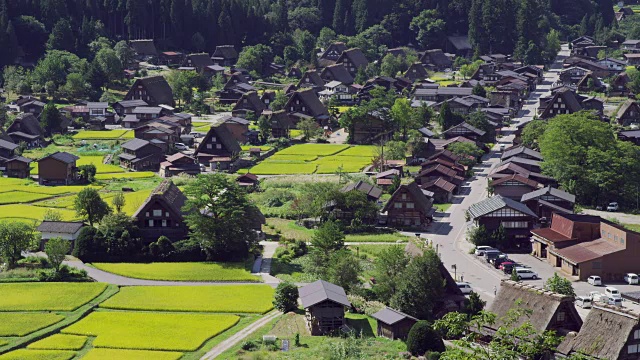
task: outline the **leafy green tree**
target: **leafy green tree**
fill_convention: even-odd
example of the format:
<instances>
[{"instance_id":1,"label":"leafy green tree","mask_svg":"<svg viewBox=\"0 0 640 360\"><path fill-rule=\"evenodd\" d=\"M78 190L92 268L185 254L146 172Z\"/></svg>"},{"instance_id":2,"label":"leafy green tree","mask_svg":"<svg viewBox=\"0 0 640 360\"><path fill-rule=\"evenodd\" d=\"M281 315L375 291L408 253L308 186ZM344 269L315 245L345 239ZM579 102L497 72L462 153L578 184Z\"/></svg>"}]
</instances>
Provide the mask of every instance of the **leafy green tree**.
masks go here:
<instances>
[{"instance_id":1,"label":"leafy green tree","mask_svg":"<svg viewBox=\"0 0 640 360\"><path fill-rule=\"evenodd\" d=\"M510 276L510 280L517 282L521 281L520 280L520 278L518 274L517 273L515 268L513 268Z\"/></svg>"},{"instance_id":2,"label":"leafy green tree","mask_svg":"<svg viewBox=\"0 0 640 360\"><path fill-rule=\"evenodd\" d=\"M82 181L87 183L91 183L95 181L95 176L97 172L96 166L92 164L88 164L86 165L80 165L78 168L78 172L79 176Z\"/></svg>"},{"instance_id":3,"label":"leafy green tree","mask_svg":"<svg viewBox=\"0 0 640 360\"><path fill-rule=\"evenodd\" d=\"M479 314L484 308L487 303L479 297L478 293L472 291L469 295L468 299L465 300L465 305L464 312L469 315L469 317Z\"/></svg>"},{"instance_id":4,"label":"leafy green tree","mask_svg":"<svg viewBox=\"0 0 640 360\"><path fill-rule=\"evenodd\" d=\"M74 208L78 216L89 222L92 227L94 223L99 223L111 210L108 205L100 196L96 189L87 187L79 192L74 201Z\"/></svg>"},{"instance_id":5,"label":"leafy green tree","mask_svg":"<svg viewBox=\"0 0 640 360\"><path fill-rule=\"evenodd\" d=\"M115 53L123 67L127 67L133 60L135 53L132 48L128 45L126 41L122 40L115 44L114 49Z\"/></svg>"},{"instance_id":6,"label":"leafy green tree","mask_svg":"<svg viewBox=\"0 0 640 360\"><path fill-rule=\"evenodd\" d=\"M385 145L385 159L400 160L406 159L407 148L407 144L402 141L398 141L390 140Z\"/></svg>"},{"instance_id":7,"label":"leafy green tree","mask_svg":"<svg viewBox=\"0 0 640 360\"><path fill-rule=\"evenodd\" d=\"M483 151L478 148L475 144L466 142L457 142L449 145L448 150L459 156L463 156L462 157L459 162L464 165L470 167L476 164L476 160L475 159L482 155Z\"/></svg>"},{"instance_id":8,"label":"leafy green tree","mask_svg":"<svg viewBox=\"0 0 640 360\"><path fill-rule=\"evenodd\" d=\"M70 242L57 237L55 238L49 239L45 245L45 252L53 269L57 272L55 273L59 272L61 265L70 249Z\"/></svg>"},{"instance_id":9,"label":"leafy green tree","mask_svg":"<svg viewBox=\"0 0 640 360\"><path fill-rule=\"evenodd\" d=\"M347 226L352 225L371 224L376 221L378 213L378 208L374 202L370 201L364 193L355 190L344 193L340 191L332 192L329 196L329 201L335 204L334 209L351 215L351 224L347 223L343 225ZM332 212L323 217L333 220L335 220Z\"/></svg>"},{"instance_id":10,"label":"leafy green tree","mask_svg":"<svg viewBox=\"0 0 640 360\"><path fill-rule=\"evenodd\" d=\"M408 352L415 356L421 356L428 352L442 352L446 350L443 340L428 321L422 320L415 323L409 332L406 343Z\"/></svg>"},{"instance_id":11,"label":"leafy green tree","mask_svg":"<svg viewBox=\"0 0 640 360\"><path fill-rule=\"evenodd\" d=\"M336 40L336 32L330 28L326 27L323 27L320 31L316 43L316 47L325 49L332 43Z\"/></svg>"},{"instance_id":12,"label":"leafy green tree","mask_svg":"<svg viewBox=\"0 0 640 360\"><path fill-rule=\"evenodd\" d=\"M116 212L120 213L124 207L126 203L126 200L123 193L122 192L118 192L112 199L112 204L115 209L116 209Z\"/></svg>"},{"instance_id":13,"label":"leafy green tree","mask_svg":"<svg viewBox=\"0 0 640 360\"><path fill-rule=\"evenodd\" d=\"M299 295L297 286L292 283L284 281L278 284L275 291L273 304L276 309L284 313L295 310L297 308L298 304L297 300Z\"/></svg>"},{"instance_id":14,"label":"leafy green tree","mask_svg":"<svg viewBox=\"0 0 640 360\"><path fill-rule=\"evenodd\" d=\"M467 234L467 238L470 242L476 246L496 246L495 240L492 238L484 225L479 225L481 226L474 227L469 230Z\"/></svg>"},{"instance_id":15,"label":"leafy green tree","mask_svg":"<svg viewBox=\"0 0 640 360\"><path fill-rule=\"evenodd\" d=\"M108 84L112 84L116 80L121 79L123 70L123 65L114 50L110 48L103 48L97 52L96 56L94 60L98 65L102 72L106 77Z\"/></svg>"},{"instance_id":16,"label":"leafy green tree","mask_svg":"<svg viewBox=\"0 0 640 360\"><path fill-rule=\"evenodd\" d=\"M473 87L472 92L472 94L475 95L479 96L487 98L486 97L487 95L486 90L479 82Z\"/></svg>"},{"instance_id":17,"label":"leafy green tree","mask_svg":"<svg viewBox=\"0 0 640 360\"><path fill-rule=\"evenodd\" d=\"M277 92L273 102L272 102L270 106L271 110L276 111L283 110L286 105L288 98L284 92L280 91L281 92Z\"/></svg>"},{"instance_id":18,"label":"leafy green tree","mask_svg":"<svg viewBox=\"0 0 640 360\"><path fill-rule=\"evenodd\" d=\"M67 79L65 84L62 89L67 96L72 99L78 99L83 97L87 94L88 90L88 85L83 75L78 73L71 73L67 75Z\"/></svg>"},{"instance_id":19,"label":"leafy green tree","mask_svg":"<svg viewBox=\"0 0 640 360\"><path fill-rule=\"evenodd\" d=\"M523 129L521 137L523 146L536 150L538 150L539 146L538 142L542 135L545 131L547 126L547 121L541 120L533 120L525 125Z\"/></svg>"},{"instance_id":20,"label":"leafy green tree","mask_svg":"<svg viewBox=\"0 0 640 360\"><path fill-rule=\"evenodd\" d=\"M62 120L62 116L57 108L53 102L49 102L44 108L40 118L40 122L42 127L46 134L51 135L54 131L59 131L61 122Z\"/></svg>"},{"instance_id":21,"label":"leafy green tree","mask_svg":"<svg viewBox=\"0 0 640 360\"><path fill-rule=\"evenodd\" d=\"M325 259L329 258L330 254L343 248L345 236L338 225L338 224L332 221L326 221L317 229L312 238L311 242L312 248L312 252L320 252Z\"/></svg>"},{"instance_id":22,"label":"leafy green tree","mask_svg":"<svg viewBox=\"0 0 640 360\"><path fill-rule=\"evenodd\" d=\"M258 118L257 124L261 140L265 142L268 140L271 135L272 130L270 121L269 120L266 116L262 115Z\"/></svg>"},{"instance_id":23,"label":"leafy green tree","mask_svg":"<svg viewBox=\"0 0 640 360\"><path fill-rule=\"evenodd\" d=\"M506 247L508 246L507 242L508 240L505 229L504 228L501 223L501 225L492 233L492 237L495 242L496 246L501 247Z\"/></svg>"},{"instance_id":24,"label":"leafy green tree","mask_svg":"<svg viewBox=\"0 0 640 360\"><path fill-rule=\"evenodd\" d=\"M373 290L382 303L388 303L395 292L400 281L410 260L402 246L391 246L382 250L379 255L375 260L374 265L374 272L376 281Z\"/></svg>"},{"instance_id":25,"label":"leafy green tree","mask_svg":"<svg viewBox=\"0 0 640 360\"><path fill-rule=\"evenodd\" d=\"M549 290L563 295L574 296L576 295L571 282L567 279L561 277L556 273L554 273L553 277L547 279L545 283L545 288Z\"/></svg>"},{"instance_id":26,"label":"leafy green tree","mask_svg":"<svg viewBox=\"0 0 640 360\"><path fill-rule=\"evenodd\" d=\"M446 101L441 105L438 117L438 122L442 128L443 131L445 131L452 127L461 123L464 121L464 117L459 114L452 111L448 101Z\"/></svg>"},{"instance_id":27,"label":"leafy green tree","mask_svg":"<svg viewBox=\"0 0 640 360\"><path fill-rule=\"evenodd\" d=\"M297 125L297 129L302 131L304 140L310 140L314 138L322 135L322 129L313 118L306 118L299 121Z\"/></svg>"},{"instance_id":28,"label":"leafy green tree","mask_svg":"<svg viewBox=\"0 0 640 360\"><path fill-rule=\"evenodd\" d=\"M236 65L237 67L246 69L260 74L264 72L273 60L274 55L271 47L261 44L244 47L240 53Z\"/></svg>"},{"instance_id":29,"label":"leafy green tree","mask_svg":"<svg viewBox=\"0 0 640 360\"><path fill-rule=\"evenodd\" d=\"M54 26L47 42L47 50L62 50L72 52L74 52L75 48L75 38L69 20L61 18Z\"/></svg>"},{"instance_id":30,"label":"leafy green tree","mask_svg":"<svg viewBox=\"0 0 640 360\"><path fill-rule=\"evenodd\" d=\"M391 116L396 125L402 130L402 138L405 142L407 139L408 130L420 128L421 123L417 122L415 117L412 116L413 110L409 100L405 98L397 98L391 108Z\"/></svg>"},{"instance_id":31,"label":"leafy green tree","mask_svg":"<svg viewBox=\"0 0 640 360\"><path fill-rule=\"evenodd\" d=\"M495 127L489 123L486 113L479 111L475 111L469 115L466 121L468 124L473 126L485 132L485 133L479 140L485 143L495 142L496 138L496 134Z\"/></svg>"},{"instance_id":32,"label":"leafy green tree","mask_svg":"<svg viewBox=\"0 0 640 360\"><path fill-rule=\"evenodd\" d=\"M332 253L328 265L328 273L329 281L344 288L348 292L352 291L360 285L359 276L362 270L362 268L358 259L353 252L346 249L342 249Z\"/></svg>"},{"instance_id":33,"label":"leafy green tree","mask_svg":"<svg viewBox=\"0 0 640 360\"><path fill-rule=\"evenodd\" d=\"M252 225L257 208L248 201L246 193L232 180L221 174L213 174L209 175L200 175L192 182L186 186L185 193L189 199L183 209L187 214L185 218L191 232L191 237L199 242L208 260L239 260L247 257L251 248L257 243L257 237Z\"/></svg>"},{"instance_id":34,"label":"leafy green tree","mask_svg":"<svg viewBox=\"0 0 640 360\"><path fill-rule=\"evenodd\" d=\"M34 244L35 238L35 229L31 225L21 222L10 222L4 221L0 223L0 257L6 262L8 269L14 269L18 261L22 257L21 253L29 249Z\"/></svg>"},{"instance_id":35,"label":"leafy green tree","mask_svg":"<svg viewBox=\"0 0 640 360\"><path fill-rule=\"evenodd\" d=\"M168 75L167 80L173 91L174 97L181 103L183 102L188 104L191 103L194 97L194 88L198 88L200 85L200 75L194 71L180 71L174 70Z\"/></svg>"},{"instance_id":36,"label":"leafy green tree","mask_svg":"<svg viewBox=\"0 0 640 360\"><path fill-rule=\"evenodd\" d=\"M428 49L441 45L439 43L444 36L445 22L440 15L437 10L423 10L419 15L413 18L410 24L410 28L416 35L416 39L421 48Z\"/></svg>"},{"instance_id":37,"label":"leafy green tree","mask_svg":"<svg viewBox=\"0 0 640 360\"><path fill-rule=\"evenodd\" d=\"M441 263L440 259L433 249L427 249L424 254L413 258L409 263L398 285L396 291L391 298L390 305L394 308L420 319L431 319L433 316L433 311L436 301L442 296L444 289L444 280L440 272Z\"/></svg>"},{"instance_id":38,"label":"leafy green tree","mask_svg":"<svg viewBox=\"0 0 640 360\"><path fill-rule=\"evenodd\" d=\"M63 221L63 217L61 212L57 210L50 209L46 209L44 214L43 217L43 221Z\"/></svg>"}]
</instances>

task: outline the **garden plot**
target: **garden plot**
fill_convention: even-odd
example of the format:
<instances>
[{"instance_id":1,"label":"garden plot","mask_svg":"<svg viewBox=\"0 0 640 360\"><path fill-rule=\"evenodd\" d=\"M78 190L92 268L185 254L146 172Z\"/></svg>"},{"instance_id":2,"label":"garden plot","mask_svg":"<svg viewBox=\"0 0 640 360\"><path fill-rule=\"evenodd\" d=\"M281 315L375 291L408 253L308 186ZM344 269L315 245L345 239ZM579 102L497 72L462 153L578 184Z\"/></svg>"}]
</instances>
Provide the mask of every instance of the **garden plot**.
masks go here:
<instances>
[{"instance_id":1,"label":"garden plot","mask_svg":"<svg viewBox=\"0 0 640 360\"><path fill-rule=\"evenodd\" d=\"M100 305L100 307L113 309L126 310L168 311L203 312L232 313L255 313L262 314L270 311L273 307L272 301L274 290L268 285L219 285L217 286L182 286L178 287L166 286L146 286L124 287L115 295Z\"/></svg>"},{"instance_id":2,"label":"garden plot","mask_svg":"<svg viewBox=\"0 0 640 360\"><path fill-rule=\"evenodd\" d=\"M116 312L103 311L92 313L78 322L62 330L62 333L89 336L97 336L93 343L94 347L146 350L175 351L195 351L207 340L234 326L240 320L239 316L230 315L158 313Z\"/></svg>"},{"instance_id":3,"label":"garden plot","mask_svg":"<svg viewBox=\"0 0 640 360\"><path fill-rule=\"evenodd\" d=\"M12 284L0 284L0 311L73 311L92 300L102 293L106 288L108 284L98 283L14 283Z\"/></svg>"},{"instance_id":4,"label":"garden plot","mask_svg":"<svg viewBox=\"0 0 640 360\"><path fill-rule=\"evenodd\" d=\"M25 313L14 312L10 313L0 313L0 336L4 337L15 336L24 336L54 324L64 319L64 316L55 314L45 313Z\"/></svg>"},{"instance_id":5,"label":"garden plot","mask_svg":"<svg viewBox=\"0 0 640 360\"><path fill-rule=\"evenodd\" d=\"M104 158L103 156L80 156L80 158L77 162L78 167L79 166L93 164L96 168L97 174L114 173L122 173L126 171L119 166L110 164L103 164Z\"/></svg>"},{"instance_id":6,"label":"garden plot","mask_svg":"<svg viewBox=\"0 0 640 360\"><path fill-rule=\"evenodd\" d=\"M327 156L336 154L350 147L347 145L325 144L301 144L292 146L278 152L277 154L284 155L306 155Z\"/></svg>"},{"instance_id":7,"label":"garden plot","mask_svg":"<svg viewBox=\"0 0 640 360\"><path fill-rule=\"evenodd\" d=\"M13 205L0 205L0 219L27 219L41 222L48 208L38 206L23 204L15 204ZM75 220L77 217L75 211L64 209L52 209L61 213L63 220L68 221Z\"/></svg>"},{"instance_id":8,"label":"garden plot","mask_svg":"<svg viewBox=\"0 0 640 360\"><path fill-rule=\"evenodd\" d=\"M93 348L86 355L82 357L82 360L112 360L116 359L125 360L177 360L182 357L183 353L178 352L156 351L134 350L111 349L103 348Z\"/></svg>"},{"instance_id":9,"label":"garden plot","mask_svg":"<svg viewBox=\"0 0 640 360\"><path fill-rule=\"evenodd\" d=\"M85 336L70 335L62 334L55 334L31 344L27 346L28 349L45 350L79 350L83 348L88 338Z\"/></svg>"},{"instance_id":10,"label":"garden plot","mask_svg":"<svg viewBox=\"0 0 640 360\"><path fill-rule=\"evenodd\" d=\"M245 267L245 263L222 263L200 262L185 262L181 263L94 263L93 265L98 269L119 275L134 278L153 280L182 281L232 281L261 282L260 278L251 274Z\"/></svg>"},{"instance_id":11,"label":"garden plot","mask_svg":"<svg viewBox=\"0 0 640 360\"><path fill-rule=\"evenodd\" d=\"M130 139L134 137L134 132L130 130L104 130L102 131L80 131L76 134L72 136L74 140L109 140L126 139Z\"/></svg>"},{"instance_id":12,"label":"garden plot","mask_svg":"<svg viewBox=\"0 0 640 360\"><path fill-rule=\"evenodd\" d=\"M14 351L1 355L0 356L0 360L70 360L75 357L75 352L70 351L50 350L33 350L22 349Z\"/></svg>"},{"instance_id":13,"label":"garden plot","mask_svg":"<svg viewBox=\"0 0 640 360\"><path fill-rule=\"evenodd\" d=\"M0 193L0 204L4 205L7 204L13 204L30 203L36 201L47 199L52 197L55 195L40 194L36 193L32 193L20 191L12 191Z\"/></svg>"}]
</instances>

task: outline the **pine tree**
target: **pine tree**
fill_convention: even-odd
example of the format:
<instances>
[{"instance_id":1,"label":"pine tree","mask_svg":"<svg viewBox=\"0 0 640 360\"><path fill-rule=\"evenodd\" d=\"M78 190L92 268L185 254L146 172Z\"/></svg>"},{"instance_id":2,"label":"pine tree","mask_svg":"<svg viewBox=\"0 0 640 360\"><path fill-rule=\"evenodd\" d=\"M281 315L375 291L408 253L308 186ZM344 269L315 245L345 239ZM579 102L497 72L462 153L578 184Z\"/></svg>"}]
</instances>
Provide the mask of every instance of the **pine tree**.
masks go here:
<instances>
[{"instance_id":1,"label":"pine tree","mask_svg":"<svg viewBox=\"0 0 640 360\"><path fill-rule=\"evenodd\" d=\"M64 51L74 52L75 44L75 39L70 23L67 19L60 19L55 25L49 37L47 44L47 48L50 50L66 50Z\"/></svg>"},{"instance_id":2,"label":"pine tree","mask_svg":"<svg viewBox=\"0 0 640 360\"><path fill-rule=\"evenodd\" d=\"M333 16L333 29L339 34L344 34L345 30L345 17L347 9L346 2L348 0L336 0L335 8Z\"/></svg>"},{"instance_id":3,"label":"pine tree","mask_svg":"<svg viewBox=\"0 0 640 360\"><path fill-rule=\"evenodd\" d=\"M276 28L283 32L288 31L289 24L288 23L288 5L287 0L278 0L276 11Z\"/></svg>"},{"instance_id":4,"label":"pine tree","mask_svg":"<svg viewBox=\"0 0 640 360\"><path fill-rule=\"evenodd\" d=\"M352 6L352 14L355 20L354 24L356 33L360 33L366 29L368 24L368 7L367 0L354 0Z\"/></svg>"}]
</instances>

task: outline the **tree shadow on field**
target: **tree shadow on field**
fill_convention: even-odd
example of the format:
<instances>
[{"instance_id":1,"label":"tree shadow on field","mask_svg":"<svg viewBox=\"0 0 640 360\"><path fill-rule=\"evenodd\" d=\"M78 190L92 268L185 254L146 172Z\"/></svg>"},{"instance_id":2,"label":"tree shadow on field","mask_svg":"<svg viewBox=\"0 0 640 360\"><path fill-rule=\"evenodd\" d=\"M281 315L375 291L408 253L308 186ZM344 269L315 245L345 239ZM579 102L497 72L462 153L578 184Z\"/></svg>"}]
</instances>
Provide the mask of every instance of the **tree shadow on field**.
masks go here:
<instances>
[{"instance_id":1,"label":"tree shadow on field","mask_svg":"<svg viewBox=\"0 0 640 360\"><path fill-rule=\"evenodd\" d=\"M365 318L363 319L347 319L348 325L355 330L355 334L361 334L365 337L374 337L375 335L371 326L370 322Z\"/></svg>"}]
</instances>

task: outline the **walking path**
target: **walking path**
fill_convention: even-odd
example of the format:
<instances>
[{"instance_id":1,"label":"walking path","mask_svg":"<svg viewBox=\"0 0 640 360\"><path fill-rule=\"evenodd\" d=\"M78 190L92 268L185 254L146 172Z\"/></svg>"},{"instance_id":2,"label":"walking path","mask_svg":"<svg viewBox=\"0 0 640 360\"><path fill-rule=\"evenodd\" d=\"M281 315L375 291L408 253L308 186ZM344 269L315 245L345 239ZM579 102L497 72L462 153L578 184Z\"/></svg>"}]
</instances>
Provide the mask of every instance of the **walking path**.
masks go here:
<instances>
[{"instance_id":1,"label":"walking path","mask_svg":"<svg viewBox=\"0 0 640 360\"><path fill-rule=\"evenodd\" d=\"M251 334L258 330L260 328L265 325L278 316L280 316L282 313L278 311L273 311L255 322L251 324L229 338L223 341L214 347L201 358L201 360L207 360L214 359L221 354L231 348Z\"/></svg>"}]
</instances>

